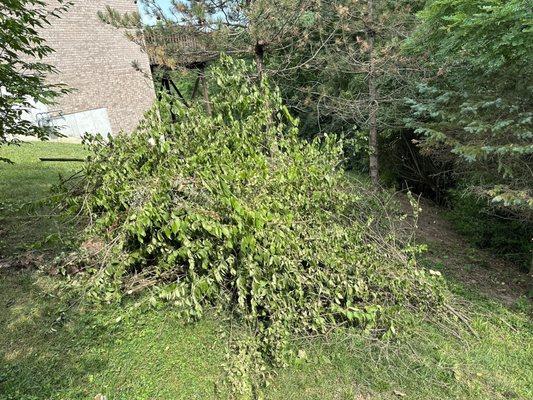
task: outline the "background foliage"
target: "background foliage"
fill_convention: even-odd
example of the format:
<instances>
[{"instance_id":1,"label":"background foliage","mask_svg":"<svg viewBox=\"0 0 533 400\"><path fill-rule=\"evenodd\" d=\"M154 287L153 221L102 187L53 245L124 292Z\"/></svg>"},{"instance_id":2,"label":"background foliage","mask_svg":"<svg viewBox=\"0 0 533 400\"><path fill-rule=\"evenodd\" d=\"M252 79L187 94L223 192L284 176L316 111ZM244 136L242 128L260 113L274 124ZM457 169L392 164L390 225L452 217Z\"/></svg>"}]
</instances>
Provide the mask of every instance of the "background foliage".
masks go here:
<instances>
[{"instance_id":1,"label":"background foliage","mask_svg":"<svg viewBox=\"0 0 533 400\"><path fill-rule=\"evenodd\" d=\"M421 22L409 44L412 50L427 59L429 69L435 72L433 76L419 86L419 96L410 102L414 117L408 123L424 136L423 146L426 151L434 153L449 150L453 155L457 173L461 175L461 182L469 186L469 190L488 197L493 203L512 208L521 208L526 218L531 219L533 176L532 166L533 144L533 113L531 108L533 45L533 11L528 1L520 0L502 1L498 0L481 1L439 0L429 2L420 16Z\"/></svg>"}]
</instances>

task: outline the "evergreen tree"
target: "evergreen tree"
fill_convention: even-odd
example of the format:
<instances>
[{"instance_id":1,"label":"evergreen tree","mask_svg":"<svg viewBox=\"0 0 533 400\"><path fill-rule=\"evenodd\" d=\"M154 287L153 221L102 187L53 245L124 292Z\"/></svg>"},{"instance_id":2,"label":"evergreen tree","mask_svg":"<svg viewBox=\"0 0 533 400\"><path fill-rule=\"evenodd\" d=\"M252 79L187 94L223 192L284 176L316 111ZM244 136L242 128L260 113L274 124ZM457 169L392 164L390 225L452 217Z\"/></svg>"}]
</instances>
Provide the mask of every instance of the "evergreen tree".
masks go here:
<instances>
[{"instance_id":1,"label":"evergreen tree","mask_svg":"<svg viewBox=\"0 0 533 400\"><path fill-rule=\"evenodd\" d=\"M470 192L486 197L494 204L521 210L530 218L533 207L533 112L532 108L533 70L533 9L530 2L522 0L435 0L430 2L420 15L421 24L408 46L415 55L425 58L433 74L419 85L419 95L409 100L415 117L408 122L424 137L423 148L430 154L447 152L454 157L457 172Z\"/></svg>"},{"instance_id":2,"label":"evergreen tree","mask_svg":"<svg viewBox=\"0 0 533 400\"><path fill-rule=\"evenodd\" d=\"M401 51L401 44L414 28L415 13L424 3L420 1L347 0L334 0L330 2L322 2L304 36L309 38L306 44L297 43L278 56L278 62L284 66L280 74L280 86L288 89L288 100L299 113L312 132L317 126L319 132L341 132L351 139L352 151L359 153L358 158L367 153L369 160L367 168L375 185L379 183L379 139L395 133L404 128L402 121L408 111L403 98L412 90L413 80L419 76L419 61L404 56Z\"/></svg>"}]
</instances>

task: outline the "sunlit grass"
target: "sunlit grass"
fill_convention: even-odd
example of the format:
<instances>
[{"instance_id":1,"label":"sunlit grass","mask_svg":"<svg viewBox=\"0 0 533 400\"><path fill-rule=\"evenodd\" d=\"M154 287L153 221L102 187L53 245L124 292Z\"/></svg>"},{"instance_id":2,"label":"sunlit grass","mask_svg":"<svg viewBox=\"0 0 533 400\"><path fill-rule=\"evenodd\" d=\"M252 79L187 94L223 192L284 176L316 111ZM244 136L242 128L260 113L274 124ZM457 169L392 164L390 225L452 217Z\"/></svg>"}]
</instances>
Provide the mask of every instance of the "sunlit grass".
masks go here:
<instances>
[{"instance_id":1,"label":"sunlit grass","mask_svg":"<svg viewBox=\"0 0 533 400\"><path fill-rule=\"evenodd\" d=\"M82 158L87 155L81 144L42 142L22 143L18 146L0 146L0 158L8 158L12 163L0 162L0 257L11 256L32 247L56 247L61 244L62 240L66 240L65 232L68 228L59 217L57 209L48 207L40 207L39 203L48 200L52 194L50 189L59 182L59 176L67 178L82 168L80 162L40 162L39 157L51 157Z\"/></svg>"}]
</instances>

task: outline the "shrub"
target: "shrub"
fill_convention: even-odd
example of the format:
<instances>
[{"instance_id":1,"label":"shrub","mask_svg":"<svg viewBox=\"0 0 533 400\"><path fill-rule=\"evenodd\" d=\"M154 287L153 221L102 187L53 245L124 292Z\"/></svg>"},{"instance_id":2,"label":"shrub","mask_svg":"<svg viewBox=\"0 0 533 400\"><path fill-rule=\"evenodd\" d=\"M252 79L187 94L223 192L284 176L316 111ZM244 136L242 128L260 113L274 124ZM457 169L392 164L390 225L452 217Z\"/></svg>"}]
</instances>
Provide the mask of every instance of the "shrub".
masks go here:
<instances>
[{"instance_id":1,"label":"shrub","mask_svg":"<svg viewBox=\"0 0 533 400\"><path fill-rule=\"evenodd\" d=\"M93 139L89 144L93 154L85 166L86 180L84 195L78 201L92 222L89 233L104 239L107 244L100 263L89 272L91 297L111 301L150 287L154 298L166 300L180 308L187 319L201 318L208 307L216 306L249 327L252 334L237 343L234 354L238 359L229 369L233 377L249 376L251 383L257 383L268 366L283 364L294 352L290 343L293 337L321 334L339 325L388 328L388 314L401 305L429 310L441 305L444 296L439 279L417 268L412 246L400 246L387 218L387 210L380 196L349 177L342 171L341 146L331 137L309 143L298 139L298 124L283 105L279 91L271 88L266 80L258 83L249 77L254 68L244 62L225 58L211 70L213 86L211 116L206 115L200 103L188 109L164 99L156 105L133 135L114 138L108 143Z\"/></svg>"}]
</instances>

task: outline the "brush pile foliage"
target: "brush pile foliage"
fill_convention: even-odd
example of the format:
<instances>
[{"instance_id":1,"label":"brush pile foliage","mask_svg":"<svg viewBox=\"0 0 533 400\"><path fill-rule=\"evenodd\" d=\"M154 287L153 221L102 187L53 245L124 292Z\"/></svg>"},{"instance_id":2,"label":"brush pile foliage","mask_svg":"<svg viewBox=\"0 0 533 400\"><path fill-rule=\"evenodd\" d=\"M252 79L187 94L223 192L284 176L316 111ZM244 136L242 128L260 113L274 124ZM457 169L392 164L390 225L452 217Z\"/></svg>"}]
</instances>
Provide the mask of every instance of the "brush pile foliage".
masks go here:
<instances>
[{"instance_id":1,"label":"brush pile foliage","mask_svg":"<svg viewBox=\"0 0 533 400\"><path fill-rule=\"evenodd\" d=\"M260 83L251 78L254 66L224 57L211 71L212 115L207 115L201 103L187 108L163 98L148 114L136 132L130 136L119 136L106 143L94 139L89 144L93 154L86 166L86 187L78 202L91 221L90 233L104 240L106 248L97 267L90 271L92 296L109 302L148 289L153 297L174 303L188 319L199 319L208 308L217 307L251 328L254 339L253 352L238 350L244 359L238 368L261 359L269 365L283 364L294 351L290 343L296 337L319 335L339 325L377 328L385 332L390 326L388 317L397 309L407 307L430 310L443 303L444 295L439 278L417 267L413 247L399 244L381 196L342 170L342 149L339 140L329 136L309 143L298 138L298 123L283 105L279 91L270 87L266 80Z\"/></svg>"}]
</instances>

